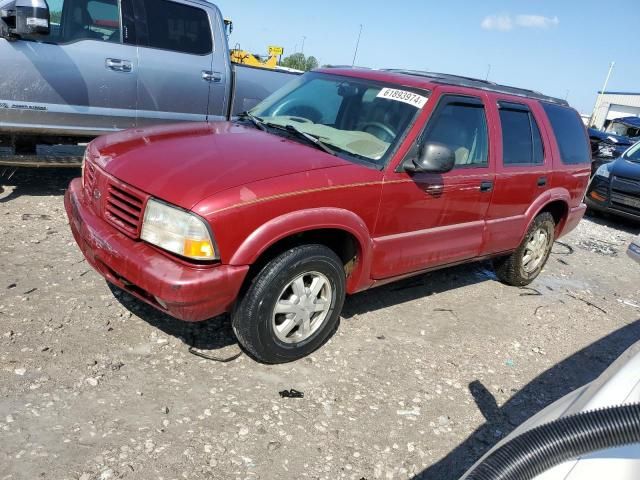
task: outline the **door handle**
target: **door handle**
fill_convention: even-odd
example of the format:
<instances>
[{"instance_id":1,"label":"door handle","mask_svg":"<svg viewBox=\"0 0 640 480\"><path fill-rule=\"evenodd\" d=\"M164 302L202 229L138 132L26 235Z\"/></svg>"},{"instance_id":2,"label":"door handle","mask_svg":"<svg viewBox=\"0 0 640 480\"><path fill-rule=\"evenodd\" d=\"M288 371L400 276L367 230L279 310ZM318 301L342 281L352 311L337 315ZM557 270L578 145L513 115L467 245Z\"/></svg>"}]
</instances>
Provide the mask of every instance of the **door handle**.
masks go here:
<instances>
[{"instance_id":1,"label":"door handle","mask_svg":"<svg viewBox=\"0 0 640 480\"><path fill-rule=\"evenodd\" d=\"M131 61L127 60L118 59L110 58L105 58L105 67L110 70L128 73L132 71L132 65Z\"/></svg>"},{"instance_id":2,"label":"door handle","mask_svg":"<svg viewBox=\"0 0 640 480\"><path fill-rule=\"evenodd\" d=\"M482 181L480 184L480 191L483 192L488 192L492 191L493 185L493 181Z\"/></svg>"},{"instance_id":3,"label":"door handle","mask_svg":"<svg viewBox=\"0 0 640 480\"><path fill-rule=\"evenodd\" d=\"M538 178L537 182L537 186L539 187L543 187L547 185L547 178L546 176L542 176Z\"/></svg>"},{"instance_id":4,"label":"door handle","mask_svg":"<svg viewBox=\"0 0 640 480\"><path fill-rule=\"evenodd\" d=\"M213 71L203 70L202 73L202 79L208 82L219 83L222 79L222 73Z\"/></svg>"},{"instance_id":5,"label":"door handle","mask_svg":"<svg viewBox=\"0 0 640 480\"><path fill-rule=\"evenodd\" d=\"M434 185L429 185L424 187L424 191L429 194L435 196L437 196L441 195L444 191L444 185L442 184L432 184Z\"/></svg>"}]
</instances>

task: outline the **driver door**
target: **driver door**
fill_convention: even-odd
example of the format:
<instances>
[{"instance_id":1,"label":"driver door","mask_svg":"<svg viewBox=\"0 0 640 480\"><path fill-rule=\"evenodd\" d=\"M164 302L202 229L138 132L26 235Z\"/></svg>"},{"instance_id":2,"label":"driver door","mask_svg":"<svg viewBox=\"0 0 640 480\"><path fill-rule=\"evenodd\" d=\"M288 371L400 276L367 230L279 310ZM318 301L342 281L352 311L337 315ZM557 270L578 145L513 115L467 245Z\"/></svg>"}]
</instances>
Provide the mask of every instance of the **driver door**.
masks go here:
<instances>
[{"instance_id":1,"label":"driver door","mask_svg":"<svg viewBox=\"0 0 640 480\"><path fill-rule=\"evenodd\" d=\"M391 165L385 176L380 211L375 233L372 277L378 280L455 263L478 256L481 252L485 227L485 218L492 196L495 162L489 140L495 135L488 119L487 98L483 96L470 96L453 87L435 90L430 100L435 106L425 127L417 139L416 147L427 142L443 143L456 154L456 164L453 170L442 174L403 172Z\"/></svg>"},{"instance_id":2,"label":"driver door","mask_svg":"<svg viewBox=\"0 0 640 480\"><path fill-rule=\"evenodd\" d=\"M0 104L8 106L0 109L0 122L25 130L32 129L35 124L54 132L79 135L96 135L134 126L136 113L137 53L135 45L129 45L129 35L133 34L133 22L126 15L130 0L48 0L51 20L51 31L48 36L26 37L10 42L0 38Z\"/></svg>"}]
</instances>

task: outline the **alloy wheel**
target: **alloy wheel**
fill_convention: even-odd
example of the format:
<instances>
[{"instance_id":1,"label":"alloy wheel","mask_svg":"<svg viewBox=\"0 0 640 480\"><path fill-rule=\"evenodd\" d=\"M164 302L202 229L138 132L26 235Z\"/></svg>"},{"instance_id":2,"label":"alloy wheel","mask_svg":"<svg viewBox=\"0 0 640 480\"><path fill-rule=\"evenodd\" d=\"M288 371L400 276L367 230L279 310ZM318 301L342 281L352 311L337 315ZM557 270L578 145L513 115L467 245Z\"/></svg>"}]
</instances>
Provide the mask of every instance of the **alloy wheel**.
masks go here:
<instances>
[{"instance_id":1,"label":"alloy wheel","mask_svg":"<svg viewBox=\"0 0 640 480\"><path fill-rule=\"evenodd\" d=\"M522 261L522 265L525 272L530 273L534 272L544 260L546 256L549 244L550 237L547 231L543 228L537 228L530 236L528 241L525 246L525 251Z\"/></svg>"},{"instance_id":2,"label":"alloy wheel","mask_svg":"<svg viewBox=\"0 0 640 480\"><path fill-rule=\"evenodd\" d=\"M273 331L279 340L285 343L300 343L311 337L322 325L328 316L331 308L333 291L329 280L324 274L315 271L304 273L293 279L282 291L274 307L272 318Z\"/></svg>"}]
</instances>

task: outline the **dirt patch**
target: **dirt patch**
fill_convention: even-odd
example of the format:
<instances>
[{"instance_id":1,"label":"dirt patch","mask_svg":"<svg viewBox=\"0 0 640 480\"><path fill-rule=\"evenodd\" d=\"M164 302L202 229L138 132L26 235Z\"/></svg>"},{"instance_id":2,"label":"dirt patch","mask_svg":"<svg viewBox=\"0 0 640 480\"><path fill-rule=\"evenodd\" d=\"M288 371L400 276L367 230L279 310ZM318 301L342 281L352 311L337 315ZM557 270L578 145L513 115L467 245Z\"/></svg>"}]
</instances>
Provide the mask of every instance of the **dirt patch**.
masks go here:
<instances>
[{"instance_id":1,"label":"dirt patch","mask_svg":"<svg viewBox=\"0 0 640 480\"><path fill-rule=\"evenodd\" d=\"M11 193L0 205L0 479L200 478L204 479L341 478L403 478L454 479L494 443L535 412L599 374L625 348L640 338L640 267L622 253L637 228L631 225L585 219L576 231L557 243L542 276L527 289L509 288L496 281L489 263L473 264L418 277L348 298L338 334L314 355L292 364L273 366L259 365L244 355L225 364L192 354L229 358L239 351L226 317L194 325L176 321L109 287L84 261L71 236L64 214L61 195L73 172L20 171L6 184Z\"/></svg>"}]
</instances>

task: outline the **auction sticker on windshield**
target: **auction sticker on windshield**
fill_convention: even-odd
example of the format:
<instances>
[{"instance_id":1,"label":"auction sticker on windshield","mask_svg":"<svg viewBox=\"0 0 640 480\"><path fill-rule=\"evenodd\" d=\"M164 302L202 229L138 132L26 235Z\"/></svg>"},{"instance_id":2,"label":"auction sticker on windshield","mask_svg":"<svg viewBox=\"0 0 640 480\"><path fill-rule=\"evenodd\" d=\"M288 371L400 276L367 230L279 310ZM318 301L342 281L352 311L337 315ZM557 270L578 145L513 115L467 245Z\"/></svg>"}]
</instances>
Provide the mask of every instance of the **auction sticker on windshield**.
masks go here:
<instances>
[{"instance_id":1,"label":"auction sticker on windshield","mask_svg":"<svg viewBox=\"0 0 640 480\"><path fill-rule=\"evenodd\" d=\"M389 88L384 88L378 93L377 98L383 98L403 102L414 106L418 108L422 108L426 103L428 99L427 97L414 93L409 91Z\"/></svg>"}]
</instances>

